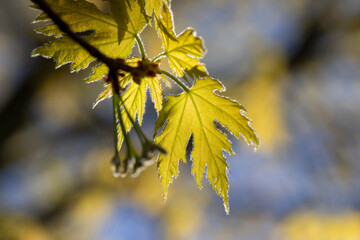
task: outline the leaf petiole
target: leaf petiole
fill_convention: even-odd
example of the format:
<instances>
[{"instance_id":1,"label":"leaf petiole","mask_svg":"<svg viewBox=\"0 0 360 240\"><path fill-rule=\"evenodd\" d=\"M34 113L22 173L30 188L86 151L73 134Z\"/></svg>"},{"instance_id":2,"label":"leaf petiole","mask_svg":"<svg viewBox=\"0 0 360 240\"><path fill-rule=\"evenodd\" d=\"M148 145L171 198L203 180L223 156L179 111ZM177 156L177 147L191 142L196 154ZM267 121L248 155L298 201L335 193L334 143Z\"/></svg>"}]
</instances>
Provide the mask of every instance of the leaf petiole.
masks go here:
<instances>
[{"instance_id":1,"label":"leaf petiole","mask_svg":"<svg viewBox=\"0 0 360 240\"><path fill-rule=\"evenodd\" d=\"M116 105L114 97L113 100L113 125L114 143L114 149L115 151L114 156L111 161L112 167L112 171L114 176L116 177L120 176L120 174L119 170L122 164L121 165L121 161L118 148L118 133L117 129L116 112Z\"/></svg>"},{"instance_id":2,"label":"leaf petiole","mask_svg":"<svg viewBox=\"0 0 360 240\"><path fill-rule=\"evenodd\" d=\"M122 106L123 104L124 109L130 120L137 134L138 135L141 142L143 144L148 141L147 137L146 136L141 129L138 124L131 116L126 107L125 104L121 98L120 99Z\"/></svg>"},{"instance_id":3,"label":"leaf petiole","mask_svg":"<svg viewBox=\"0 0 360 240\"><path fill-rule=\"evenodd\" d=\"M125 144L127 145L127 148L128 152L133 152L134 147L133 149L132 143L129 136L128 135L126 131L126 130L121 114L121 112L119 104L119 100L121 97L119 94L115 93L113 95L113 104L115 105L116 111L120 125L122 132L123 132Z\"/></svg>"},{"instance_id":4,"label":"leaf petiole","mask_svg":"<svg viewBox=\"0 0 360 240\"><path fill-rule=\"evenodd\" d=\"M115 100L116 100L113 96L113 125L114 123L113 127L114 143L115 151L115 155L118 154L118 146L117 148L118 136L117 122L116 117L116 104Z\"/></svg>"},{"instance_id":5,"label":"leaf petiole","mask_svg":"<svg viewBox=\"0 0 360 240\"><path fill-rule=\"evenodd\" d=\"M134 36L136 40L138 45L143 59L147 58L146 57L145 49L144 48L143 44L141 40L137 34L134 34Z\"/></svg>"},{"instance_id":6,"label":"leaf petiole","mask_svg":"<svg viewBox=\"0 0 360 240\"><path fill-rule=\"evenodd\" d=\"M167 76L177 83L184 91L188 93L190 91L188 87L185 85L178 79L174 76L168 72L164 70L161 70L161 73Z\"/></svg>"},{"instance_id":7,"label":"leaf petiole","mask_svg":"<svg viewBox=\"0 0 360 240\"><path fill-rule=\"evenodd\" d=\"M166 55L164 51L163 53L160 54L155 57L154 58L153 60L152 58L152 62L155 62L159 59L165 56Z\"/></svg>"}]
</instances>

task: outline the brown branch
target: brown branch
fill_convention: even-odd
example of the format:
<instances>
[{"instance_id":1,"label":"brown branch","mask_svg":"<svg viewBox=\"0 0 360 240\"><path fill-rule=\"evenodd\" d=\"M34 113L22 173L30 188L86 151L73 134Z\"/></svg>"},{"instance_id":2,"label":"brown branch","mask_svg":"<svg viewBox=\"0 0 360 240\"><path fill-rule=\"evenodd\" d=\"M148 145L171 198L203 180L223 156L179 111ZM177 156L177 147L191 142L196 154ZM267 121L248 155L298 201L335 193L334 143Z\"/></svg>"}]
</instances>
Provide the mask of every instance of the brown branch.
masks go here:
<instances>
[{"instance_id":1,"label":"brown branch","mask_svg":"<svg viewBox=\"0 0 360 240\"><path fill-rule=\"evenodd\" d=\"M133 67L126 64L123 59L117 59L109 58L87 42L70 29L69 25L62 20L59 15L54 12L44 0L30 0L39 6L49 17L59 28L62 31L68 35L72 39L80 45L89 52L92 56L96 58L108 66L109 70L109 78L113 86L115 93L119 94L120 90L117 75L117 71L122 70L128 72L133 72L137 70L137 67Z\"/></svg>"}]
</instances>

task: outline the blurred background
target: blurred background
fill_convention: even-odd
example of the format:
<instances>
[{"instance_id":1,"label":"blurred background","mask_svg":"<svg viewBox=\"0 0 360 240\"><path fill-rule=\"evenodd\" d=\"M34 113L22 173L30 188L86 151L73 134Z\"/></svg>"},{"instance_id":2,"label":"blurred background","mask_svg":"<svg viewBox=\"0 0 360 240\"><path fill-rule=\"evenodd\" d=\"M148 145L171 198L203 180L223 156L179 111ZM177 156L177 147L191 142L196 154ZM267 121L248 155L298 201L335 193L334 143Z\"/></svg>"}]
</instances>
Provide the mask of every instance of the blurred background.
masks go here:
<instances>
[{"instance_id":1,"label":"blurred background","mask_svg":"<svg viewBox=\"0 0 360 240\"><path fill-rule=\"evenodd\" d=\"M110 160L113 154L112 139L112 117L110 101L104 101L92 110L92 104L101 90L103 83L86 84L82 81L90 71L70 74L68 65L55 70L53 60L29 57L32 49L47 41L45 37L35 34L31 22L38 12L29 9L30 0L0 1L0 239L52 240L73 239L78 240L161 239L324 240L360 240L360 0L197 0L173 0L172 6L177 34L190 25L204 38L208 52L204 60L211 75L221 80L228 89L227 94L244 105L261 141L261 145L257 154L243 141L232 140L236 156L227 158L230 168L230 215L226 216L221 199L204 179L204 190L200 191L190 173L191 165L180 164L180 177L170 185L168 200L164 203L155 165L151 166L136 179L119 179L112 176L110 169ZM161 51L156 34L149 29L142 34L148 54L154 56ZM148 102L144 125L147 134L152 137L156 115L152 103ZM101 8L106 9L103 1L93 1Z\"/></svg>"}]
</instances>

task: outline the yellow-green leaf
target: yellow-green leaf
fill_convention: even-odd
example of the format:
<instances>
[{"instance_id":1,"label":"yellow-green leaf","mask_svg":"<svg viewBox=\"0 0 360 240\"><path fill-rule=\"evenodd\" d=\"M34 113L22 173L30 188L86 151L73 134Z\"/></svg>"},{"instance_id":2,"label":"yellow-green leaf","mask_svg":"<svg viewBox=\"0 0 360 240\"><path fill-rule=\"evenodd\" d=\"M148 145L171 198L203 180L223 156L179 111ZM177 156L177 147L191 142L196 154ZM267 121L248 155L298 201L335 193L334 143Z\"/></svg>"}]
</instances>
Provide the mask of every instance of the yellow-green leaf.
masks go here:
<instances>
[{"instance_id":1,"label":"yellow-green leaf","mask_svg":"<svg viewBox=\"0 0 360 240\"><path fill-rule=\"evenodd\" d=\"M228 168L223 152L224 150L232 155L231 144L224 133L217 129L214 121L216 121L226 128L231 133L238 138L241 136L250 144L258 146L259 142L253 130L249 125L249 119L244 116L245 108L236 102L224 97L218 95L213 91L224 91L222 84L217 81L210 78L197 80L188 92L184 92L178 96L169 96L165 102L158 119L156 123L155 136L165 123L164 129L155 139L156 143L160 145L167 151L167 155L160 155L158 159L158 168L163 188L163 194L166 199L168 186L178 175L179 160L186 162L186 149L190 136L193 135L193 150L191 154L191 158L193 162L192 169L192 173L195 177L197 183L200 188L202 187L201 181L205 172L205 167L207 167L207 171L206 175L217 194L223 198L226 212L229 213L228 196L228 180L227 176Z\"/></svg>"},{"instance_id":2,"label":"yellow-green leaf","mask_svg":"<svg viewBox=\"0 0 360 240\"><path fill-rule=\"evenodd\" d=\"M72 31L82 34L84 39L90 44L95 47L108 57L115 58L124 58L130 55L133 46L135 42L134 35L143 29L140 23L133 28L134 21L128 23L128 30L119 45L118 38L118 26L114 19L109 15L99 10L95 5L84 0L47 0L52 9L69 25ZM48 43L36 49L32 52L32 56L40 55L49 58L55 58L57 68L67 63L71 63L71 71L78 71L87 67L89 63L95 60L88 52L75 42L64 34L56 25L52 23L45 13L41 13L35 20L35 22L41 22L45 21L48 25L35 31L50 36L56 37Z\"/></svg>"},{"instance_id":3,"label":"yellow-green leaf","mask_svg":"<svg viewBox=\"0 0 360 240\"><path fill-rule=\"evenodd\" d=\"M141 6L138 0L107 0L110 4L112 15L117 23L118 25L118 37L119 43L122 41L126 33L130 33L134 35L140 33L144 27L147 23L146 17L141 10Z\"/></svg>"},{"instance_id":4,"label":"yellow-green leaf","mask_svg":"<svg viewBox=\"0 0 360 240\"><path fill-rule=\"evenodd\" d=\"M148 87L150 90L151 98L154 104L156 111L159 112L162 108L163 99L162 92L162 88L160 84L159 78L163 77L159 74L153 78L147 77L141 79L140 84L134 82L131 74L127 72L120 72L125 75L119 79L119 83L121 88L127 87L125 91L122 95L122 100L124 101L126 108L134 120L137 115L140 126L142 123L143 116L145 112L146 95ZM94 104L94 107L103 100L112 96L112 89L110 84L107 84L104 89L100 94ZM123 108L121 112L125 126L127 132L131 130L132 126L131 121ZM124 60L127 65L135 67L139 61L143 59L140 58L132 58ZM123 141L123 136L121 130L118 137L119 143L119 150ZM101 64L97 67L101 68Z\"/></svg>"},{"instance_id":5,"label":"yellow-green leaf","mask_svg":"<svg viewBox=\"0 0 360 240\"><path fill-rule=\"evenodd\" d=\"M155 16L160 16L161 12L161 8L165 3L167 6L168 2L165 0L142 0L144 1L145 9L149 16L151 16L154 11Z\"/></svg>"},{"instance_id":6,"label":"yellow-green leaf","mask_svg":"<svg viewBox=\"0 0 360 240\"><path fill-rule=\"evenodd\" d=\"M155 25L153 25L151 20L154 12L154 16L156 17L160 16L161 12L161 9L164 4L168 6L170 4L170 0L138 0L138 2L141 8L141 10L147 20L148 24L152 27L156 28L157 24L156 23L158 22L154 21Z\"/></svg>"},{"instance_id":7,"label":"yellow-green leaf","mask_svg":"<svg viewBox=\"0 0 360 240\"><path fill-rule=\"evenodd\" d=\"M102 63L100 63L100 64L94 67L93 67L92 71L88 77L88 78L85 79L85 82L89 83L97 81L103 78L103 77L109 73L109 69L106 64Z\"/></svg>"},{"instance_id":8,"label":"yellow-green leaf","mask_svg":"<svg viewBox=\"0 0 360 240\"><path fill-rule=\"evenodd\" d=\"M126 107L132 119L136 119L136 115L138 118L139 125L142 125L142 119L145 112L145 108L147 87L149 86L152 100L154 103L156 111L159 112L162 107L162 89L160 85L158 77L152 78L146 78L142 79L139 85L134 82L131 83L126 91L122 97ZM126 131L129 132L132 127L131 121L126 113L123 108L121 113L122 115ZM118 147L120 150L123 140L124 136L123 136L122 132L118 132Z\"/></svg>"},{"instance_id":9,"label":"yellow-green leaf","mask_svg":"<svg viewBox=\"0 0 360 240\"><path fill-rule=\"evenodd\" d=\"M189 81L187 77L188 76L192 79L201 79L209 76L209 75L204 64L199 64L190 69L187 69L183 72L187 73L183 76L183 79L187 81L189 84Z\"/></svg>"},{"instance_id":10,"label":"yellow-green leaf","mask_svg":"<svg viewBox=\"0 0 360 240\"><path fill-rule=\"evenodd\" d=\"M188 28L178 36L176 34L174 30L171 10L164 5L162 9L161 16L157 18L158 26L158 33L162 41L162 45L164 49L164 55L168 58L170 66L172 69L178 76L183 77L184 75L184 71L193 69L195 67L200 64L200 59L205 55L205 48L202 39L198 37L196 37L194 29Z\"/></svg>"}]
</instances>

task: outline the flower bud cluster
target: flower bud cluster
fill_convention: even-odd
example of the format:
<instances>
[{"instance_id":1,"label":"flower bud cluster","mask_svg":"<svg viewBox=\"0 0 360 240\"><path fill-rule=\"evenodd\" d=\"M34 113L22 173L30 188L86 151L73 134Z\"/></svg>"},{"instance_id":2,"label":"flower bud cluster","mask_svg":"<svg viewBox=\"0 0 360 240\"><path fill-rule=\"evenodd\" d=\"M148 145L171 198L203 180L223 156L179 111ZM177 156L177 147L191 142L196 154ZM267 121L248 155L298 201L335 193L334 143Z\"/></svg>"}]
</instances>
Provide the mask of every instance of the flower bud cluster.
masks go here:
<instances>
[{"instance_id":1,"label":"flower bud cluster","mask_svg":"<svg viewBox=\"0 0 360 240\"><path fill-rule=\"evenodd\" d=\"M154 78L156 75L161 73L158 63L154 62L151 61L147 59L143 59L143 60L137 62L138 66L131 71L131 73L133 77L133 81L138 84L140 84L142 78L147 77L149 77Z\"/></svg>"},{"instance_id":2,"label":"flower bud cluster","mask_svg":"<svg viewBox=\"0 0 360 240\"><path fill-rule=\"evenodd\" d=\"M155 162L157 154L161 153L165 154L167 152L158 145L153 143L148 141L142 144L142 151L140 156L134 149L129 150L125 159L121 160L119 155L117 152L111 161L113 173L114 177L121 177L123 178L127 176L136 177L147 167L151 165Z\"/></svg>"},{"instance_id":3,"label":"flower bud cluster","mask_svg":"<svg viewBox=\"0 0 360 240\"><path fill-rule=\"evenodd\" d=\"M121 96L117 94L113 94L113 103L114 125L114 136L115 154L111 161L113 174L116 177L124 177L128 176L135 177L139 175L139 173L154 162L158 153L166 154L166 152L163 148L149 140L145 135L138 124L132 117L129 113L121 99ZM124 125L124 121L121 112L126 113L128 116L139 138L142 145L142 150L141 154L138 154L134 147L130 138L128 135ZM118 137L118 132L117 130L118 122L124 138L124 143L126 147L127 153L126 157L123 159L120 158L119 152L117 147ZM120 102L122 104L124 112L120 110Z\"/></svg>"}]
</instances>

